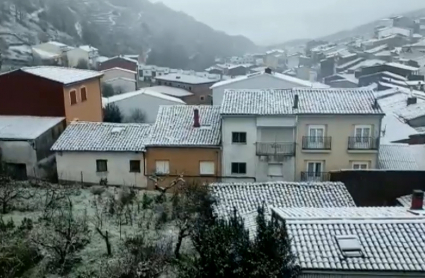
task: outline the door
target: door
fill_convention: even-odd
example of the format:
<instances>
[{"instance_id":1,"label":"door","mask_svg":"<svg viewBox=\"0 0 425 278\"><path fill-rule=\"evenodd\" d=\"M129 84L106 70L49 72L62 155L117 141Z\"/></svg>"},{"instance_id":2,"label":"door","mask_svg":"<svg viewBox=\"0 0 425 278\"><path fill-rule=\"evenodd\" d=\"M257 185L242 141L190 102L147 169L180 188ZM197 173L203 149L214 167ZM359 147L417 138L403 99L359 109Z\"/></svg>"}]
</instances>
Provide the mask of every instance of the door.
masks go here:
<instances>
[{"instance_id":1,"label":"door","mask_svg":"<svg viewBox=\"0 0 425 278\"><path fill-rule=\"evenodd\" d=\"M311 149L322 149L324 148L324 144L325 128L324 126L309 126L309 133L308 148Z\"/></svg>"},{"instance_id":2,"label":"door","mask_svg":"<svg viewBox=\"0 0 425 278\"><path fill-rule=\"evenodd\" d=\"M308 162L307 165L306 181L320 181L322 180L323 170L323 163L321 162Z\"/></svg>"},{"instance_id":3,"label":"door","mask_svg":"<svg viewBox=\"0 0 425 278\"><path fill-rule=\"evenodd\" d=\"M372 141L371 134L371 127L369 126L356 126L355 129L355 148L358 149L369 149L371 146Z\"/></svg>"}]
</instances>

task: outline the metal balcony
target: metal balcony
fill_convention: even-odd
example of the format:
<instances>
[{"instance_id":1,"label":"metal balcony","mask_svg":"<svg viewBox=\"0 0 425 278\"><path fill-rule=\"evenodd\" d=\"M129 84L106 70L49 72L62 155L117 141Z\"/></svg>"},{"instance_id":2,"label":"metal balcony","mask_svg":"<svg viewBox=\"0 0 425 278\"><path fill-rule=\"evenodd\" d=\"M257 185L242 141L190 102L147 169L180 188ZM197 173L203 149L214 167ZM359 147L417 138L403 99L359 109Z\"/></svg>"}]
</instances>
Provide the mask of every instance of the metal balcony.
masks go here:
<instances>
[{"instance_id":1,"label":"metal balcony","mask_svg":"<svg viewBox=\"0 0 425 278\"><path fill-rule=\"evenodd\" d=\"M295 143L291 142L275 142L271 143L261 142L257 142L256 145L256 154L259 156L271 156L275 155L286 156L294 156L295 154Z\"/></svg>"},{"instance_id":2,"label":"metal balcony","mask_svg":"<svg viewBox=\"0 0 425 278\"><path fill-rule=\"evenodd\" d=\"M349 137L348 140L348 150L378 150L379 144L379 138L369 137Z\"/></svg>"},{"instance_id":3,"label":"metal balcony","mask_svg":"<svg viewBox=\"0 0 425 278\"><path fill-rule=\"evenodd\" d=\"M329 181L330 179L330 173L328 172L301 172L301 181L308 182L318 182Z\"/></svg>"},{"instance_id":4,"label":"metal balcony","mask_svg":"<svg viewBox=\"0 0 425 278\"><path fill-rule=\"evenodd\" d=\"M304 136L302 139L302 149L305 150L331 150L332 137L319 137L315 136L315 137Z\"/></svg>"}]
</instances>

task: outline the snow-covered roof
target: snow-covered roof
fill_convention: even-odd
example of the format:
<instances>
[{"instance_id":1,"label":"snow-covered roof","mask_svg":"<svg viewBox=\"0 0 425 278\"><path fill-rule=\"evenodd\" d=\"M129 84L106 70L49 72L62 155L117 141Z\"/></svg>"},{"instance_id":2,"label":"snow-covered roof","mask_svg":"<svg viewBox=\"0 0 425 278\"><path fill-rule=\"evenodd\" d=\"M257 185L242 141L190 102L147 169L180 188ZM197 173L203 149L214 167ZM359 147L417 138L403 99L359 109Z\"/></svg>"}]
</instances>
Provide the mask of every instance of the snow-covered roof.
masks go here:
<instances>
[{"instance_id":1,"label":"snow-covered roof","mask_svg":"<svg viewBox=\"0 0 425 278\"><path fill-rule=\"evenodd\" d=\"M385 61L377 59L368 59L353 66L349 68L350 71L354 71L362 68L374 66L378 65L382 65L386 63Z\"/></svg>"},{"instance_id":2,"label":"snow-covered roof","mask_svg":"<svg viewBox=\"0 0 425 278\"><path fill-rule=\"evenodd\" d=\"M388 48L388 45L386 44L382 44L384 45L380 45L368 50L365 50L365 54L366 53L372 54L377 53Z\"/></svg>"},{"instance_id":3,"label":"snow-covered roof","mask_svg":"<svg viewBox=\"0 0 425 278\"><path fill-rule=\"evenodd\" d=\"M102 72L106 72L114 70L126 72L134 74L137 74L137 72L126 69L125 69L118 67L113 67L115 68L110 68L102 71Z\"/></svg>"},{"instance_id":4,"label":"snow-covered roof","mask_svg":"<svg viewBox=\"0 0 425 278\"><path fill-rule=\"evenodd\" d=\"M419 68L403 64L393 62L391 63L386 63L387 66L395 67L406 70L413 71L418 71L419 69Z\"/></svg>"},{"instance_id":5,"label":"snow-covered roof","mask_svg":"<svg viewBox=\"0 0 425 278\"><path fill-rule=\"evenodd\" d=\"M302 86L314 88L329 88L329 86L318 82L312 82L294 77L288 75L275 72L272 72L272 74L270 74L263 72L257 72L251 74L231 79L222 81L216 83L210 87L212 89L239 82L249 79L257 78L263 76L268 76L281 80L289 82L294 84L294 87L298 86Z\"/></svg>"},{"instance_id":6,"label":"snow-covered roof","mask_svg":"<svg viewBox=\"0 0 425 278\"><path fill-rule=\"evenodd\" d=\"M81 45L83 46L79 46L79 48L87 52L98 51L98 49L92 46L88 45Z\"/></svg>"},{"instance_id":7,"label":"snow-covered roof","mask_svg":"<svg viewBox=\"0 0 425 278\"><path fill-rule=\"evenodd\" d=\"M409 219L414 218L418 218L418 215L411 212L402 207L340 207L337 209L330 207L322 208L300 207L271 207L272 212L281 219L290 220L317 220L324 219L328 220L332 219L336 220L351 219L380 219L384 217L390 217L405 218Z\"/></svg>"},{"instance_id":8,"label":"snow-covered roof","mask_svg":"<svg viewBox=\"0 0 425 278\"><path fill-rule=\"evenodd\" d=\"M292 207L347 207L356 206L353 199L344 184L340 182L315 182L311 183L289 182L258 182L256 183L219 183L211 185L212 195L218 200L214 211L220 216L225 216L233 212L234 207L242 215L248 212L255 211L259 206Z\"/></svg>"},{"instance_id":9,"label":"snow-covered roof","mask_svg":"<svg viewBox=\"0 0 425 278\"><path fill-rule=\"evenodd\" d=\"M114 77L116 78L112 78L107 80L103 80L103 82L107 83L111 83L117 80L121 80L133 83L137 83L137 81L138 80L124 77Z\"/></svg>"},{"instance_id":10,"label":"snow-covered roof","mask_svg":"<svg viewBox=\"0 0 425 278\"><path fill-rule=\"evenodd\" d=\"M388 112L383 118L381 124L381 131L380 144L387 144L400 141L409 139L409 136L418 134L419 133L415 128L411 127L401 119L391 112Z\"/></svg>"},{"instance_id":11,"label":"snow-covered roof","mask_svg":"<svg viewBox=\"0 0 425 278\"><path fill-rule=\"evenodd\" d=\"M424 216L410 217L401 216L395 208L392 214L389 208L386 216L381 216L380 218L364 219L353 218L348 216L338 220L330 218L301 220L293 219L286 220L287 233L291 239L291 247L297 256L297 260L301 268L305 271L311 270L318 271L347 271L351 273L368 272L370 276L377 272L381 274L395 272L401 274L396 276L402 276L409 272L420 273L425 272L425 235L425 220ZM346 244L337 241L344 236L351 238ZM360 252L358 256L350 251L358 246ZM342 252L344 247L348 247L347 253Z\"/></svg>"},{"instance_id":12,"label":"snow-covered roof","mask_svg":"<svg viewBox=\"0 0 425 278\"><path fill-rule=\"evenodd\" d=\"M425 115L425 102L420 102L418 103L409 105L402 109L395 112L395 114L399 116L401 118L407 120L412 120L420 117L424 117Z\"/></svg>"},{"instance_id":13,"label":"snow-covered roof","mask_svg":"<svg viewBox=\"0 0 425 278\"><path fill-rule=\"evenodd\" d=\"M153 126L149 142L149 146L186 146L190 147L215 146L219 146L221 141L221 120L219 112L220 107L216 106L168 105L160 106L156 120ZM197 108L199 112L199 117L200 127L194 127L194 112Z\"/></svg>"},{"instance_id":14,"label":"snow-covered roof","mask_svg":"<svg viewBox=\"0 0 425 278\"><path fill-rule=\"evenodd\" d=\"M32 50L42 59L51 59L56 58L61 56L62 55L52 52L46 51L42 49L35 47L33 47Z\"/></svg>"},{"instance_id":15,"label":"snow-covered roof","mask_svg":"<svg viewBox=\"0 0 425 278\"><path fill-rule=\"evenodd\" d=\"M141 95L147 95L153 97L162 99L174 102L177 104L185 104L185 102L180 99L151 90L148 86L147 88L143 88L137 91L120 94L112 96L108 98L102 98L103 100L103 106L105 106L110 103L118 102L126 99Z\"/></svg>"},{"instance_id":16,"label":"snow-covered roof","mask_svg":"<svg viewBox=\"0 0 425 278\"><path fill-rule=\"evenodd\" d=\"M66 129L52 147L51 151L73 151L78 152L82 151L95 152L133 152L144 151L147 138L152 127L148 124L129 123L127 124L105 123L95 122L72 122Z\"/></svg>"},{"instance_id":17,"label":"snow-covered roof","mask_svg":"<svg viewBox=\"0 0 425 278\"><path fill-rule=\"evenodd\" d=\"M397 27L389 27L381 29L378 32L380 38L384 38L395 34L402 35L408 37L410 37L412 31L408 29Z\"/></svg>"},{"instance_id":18,"label":"snow-covered roof","mask_svg":"<svg viewBox=\"0 0 425 278\"><path fill-rule=\"evenodd\" d=\"M49 41L46 43L61 47L66 47L69 46L65 44L60 42L54 41Z\"/></svg>"},{"instance_id":19,"label":"snow-covered roof","mask_svg":"<svg viewBox=\"0 0 425 278\"><path fill-rule=\"evenodd\" d=\"M365 59L360 57L360 58L355 59L351 61L347 62L344 64L337 66L338 69L344 69L357 64L363 61Z\"/></svg>"},{"instance_id":20,"label":"snow-covered roof","mask_svg":"<svg viewBox=\"0 0 425 278\"><path fill-rule=\"evenodd\" d=\"M110 59L111 58L109 58L105 56L100 56L96 58L96 61L100 63L101 63Z\"/></svg>"},{"instance_id":21,"label":"snow-covered roof","mask_svg":"<svg viewBox=\"0 0 425 278\"><path fill-rule=\"evenodd\" d=\"M194 75L185 74L181 73L170 73L170 74L159 76L155 76L156 80L167 81L179 82L189 84L198 84L211 83L215 82L219 80L219 78L207 78Z\"/></svg>"},{"instance_id":22,"label":"snow-covered roof","mask_svg":"<svg viewBox=\"0 0 425 278\"><path fill-rule=\"evenodd\" d=\"M75 83L94 78L99 78L104 74L96 71L77 69L73 68L60 67L48 66L39 66L35 67L24 67L19 69L27 73L61 83L65 85L71 84Z\"/></svg>"},{"instance_id":23,"label":"snow-covered roof","mask_svg":"<svg viewBox=\"0 0 425 278\"><path fill-rule=\"evenodd\" d=\"M47 117L25 116L0 116L0 140L4 139L11 140L32 140L37 138L44 133L64 120L64 117Z\"/></svg>"},{"instance_id":24,"label":"snow-covered roof","mask_svg":"<svg viewBox=\"0 0 425 278\"><path fill-rule=\"evenodd\" d=\"M152 86L154 87L149 87L149 90L158 92L164 94L176 97L181 97L190 96L194 94L186 90L179 88L172 87L166 86Z\"/></svg>"},{"instance_id":25,"label":"snow-covered roof","mask_svg":"<svg viewBox=\"0 0 425 278\"><path fill-rule=\"evenodd\" d=\"M381 169L392 170L396 170L400 171L407 170L414 171L419 170L423 171L425 168L420 167L425 161L425 146L422 145L416 146L404 144L381 144L380 147L378 161L378 168Z\"/></svg>"},{"instance_id":26,"label":"snow-covered roof","mask_svg":"<svg viewBox=\"0 0 425 278\"><path fill-rule=\"evenodd\" d=\"M225 90L221 112L224 115L289 115L312 114L354 114L358 115L363 114L383 114L382 110L378 107L374 107L375 98L372 90L360 88L354 89L326 89L294 88L296 89L276 90ZM293 108L296 96L298 96L298 109Z\"/></svg>"},{"instance_id":27,"label":"snow-covered roof","mask_svg":"<svg viewBox=\"0 0 425 278\"><path fill-rule=\"evenodd\" d=\"M409 195L405 195L398 198L397 199L398 203L405 208L410 208L411 206L412 199L412 195L411 194ZM425 200L424 198L423 207L425 207Z\"/></svg>"},{"instance_id":28,"label":"snow-covered roof","mask_svg":"<svg viewBox=\"0 0 425 278\"><path fill-rule=\"evenodd\" d=\"M101 62L104 62L115 59L122 59L136 64L137 66L138 62L133 59L122 56L116 56L109 58L108 59Z\"/></svg>"}]
</instances>

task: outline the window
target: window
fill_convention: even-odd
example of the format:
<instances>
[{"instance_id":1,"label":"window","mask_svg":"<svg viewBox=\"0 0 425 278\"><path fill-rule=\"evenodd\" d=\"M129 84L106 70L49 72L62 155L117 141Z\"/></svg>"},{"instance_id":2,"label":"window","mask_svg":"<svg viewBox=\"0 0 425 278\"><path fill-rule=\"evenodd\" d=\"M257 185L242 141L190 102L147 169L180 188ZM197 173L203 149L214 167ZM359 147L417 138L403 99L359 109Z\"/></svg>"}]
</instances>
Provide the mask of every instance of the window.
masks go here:
<instances>
[{"instance_id":1,"label":"window","mask_svg":"<svg viewBox=\"0 0 425 278\"><path fill-rule=\"evenodd\" d=\"M370 139L371 133L371 126L362 126L358 125L360 126L355 126L355 137L356 143L368 143Z\"/></svg>"},{"instance_id":2,"label":"window","mask_svg":"<svg viewBox=\"0 0 425 278\"><path fill-rule=\"evenodd\" d=\"M214 175L215 173L215 163L210 161L201 161L200 164L200 175Z\"/></svg>"},{"instance_id":3,"label":"window","mask_svg":"<svg viewBox=\"0 0 425 278\"><path fill-rule=\"evenodd\" d=\"M70 99L71 105L75 105L77 103L77 99L76 92L77 91L73 90L69 92L70 96Z\"/></svg>"},{"instance_id":4,"label":"window","mask_svg":"<svg viewBox=\"0 0 425 278\"><path fill-rule=\"evenodd\" d=\"M192 87L189 87L189 91L192 91Z\"/></svg>"},{"instance_id":5,"label":"window","mask_svg":"<svg viewBox=\"0 0 425 278\"><path fill-rule=\"evenodd\" d=\"M239 143L246 144L247 141L246 136L246 132L233 132L232 135L232 143Z\"/></svg>"},{"instance_id":6,"label":"window","mask_svg":"<svg viewBox=\"0 0 425 278\"><path fill-rule=\"evenodd\" d=\"M87 96L86 87L82 87L80 90L80 95L82 103L83 102L87 100Z\"/></svg>"},{"instance_id":7,"label":"window","mask_svg":"<svg viewBox=\"0 0 425 278\"><path fill-rule=\"evenodd\" d=\"M322 176L323 168L323 162L308 162L307 165L307 180L320 180Z\"/></svg>"},{"instance_id":8,"label":"window","mask_svg":"<svg viewBox=\"0 0 425 278\"><path fill-rule=\"evenodd\" d=\"M231 164L231 173L234 174L246 174L246 163L236 162L235 162Z\"/></svg>"},{"instance_id":9,"label":"window","mask_svg":"<svg viewBox=\"0 0 425 278\"><path fill-rule=\"evenodd\" d=\"M130 160L130 172L139 173L141 172L140 161L141 160Z\"/></svg>"},{"instance_id":10,"label":"window","mask_svg":"<svg viewBox=\"0 0 425 278\"><path fill-rule=\"evenodd\" d=\"M368 169L368 162L354 162L352 163L353 169L358 170L364 170Z\"/></svg>"},{"instance_id":11,"label":"window","mask_svg":"<svg viewBox=\"0 0 425 278\"><path fill-rule=\"evenodd\" d=\"M283 176L283 165L281 164L268 164L268 176L281 177Z\"/></svg>"},{"instance_id":12,"label":"window","mask_svg":"<svg viewBox=\"0 0 425 278\"><path fill-rule=\"evenodd\" d=\"M324 146L325 126L311 125L310 127L309 125L308 146L310 148L323 148Z\"/></svg>"},{"instance_id":13,"label":"window","mask_svg":"<svg viewBox=\"0 0 425 278\"><path fill-rule=\"evenodd\" d=\"M361 244L358 237L354 235L338 235L337 237L336 235L336 240L340 249L342 253L345 257L362 257L363 255L362 251Z\"/></svg>"},{"instance_id":14,"label":"window","mask_svg":"<svg viewBox=\"0 0 425 278\"><path fill-rule=\"evenodd\" d=\"M107 172L108 168L107 170L107 160L96 160L96 164L97 172Z\"/></svg>"},{"instance_id":15,"label":"window","mask_svg":"<svg viewBox=\"0 0 425 278\"><path fill-rule=\"evenodd\" d=\"M156 173L159 174L169 174L169 161L156 161Z\"/></svg>"}]
</instances>

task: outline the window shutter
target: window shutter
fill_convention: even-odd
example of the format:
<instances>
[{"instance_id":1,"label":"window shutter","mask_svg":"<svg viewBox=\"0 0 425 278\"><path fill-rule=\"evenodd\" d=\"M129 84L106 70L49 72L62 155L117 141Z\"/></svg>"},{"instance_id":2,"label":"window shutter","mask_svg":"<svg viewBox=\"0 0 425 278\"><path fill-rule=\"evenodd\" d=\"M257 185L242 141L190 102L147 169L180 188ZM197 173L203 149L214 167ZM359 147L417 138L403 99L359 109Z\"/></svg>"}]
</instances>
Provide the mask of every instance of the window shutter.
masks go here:
<instances>
[{"instance_id":1,"label":"window shutter","mask_svg":"<svg viewBox=\"0 0 425 278\"><path fill-rule=\"evenodd\" d=\"M214 162L200 162L200 174L203 175L214 175L215 173L215 167Z\"/></svg>"},{"instance_id":2,"label":"window shutter","mask_svg":"<svg viewBox=\"0 0 425 278\"><path fill-rule=\"evenodd\" d=\"M80 89L81 99L81 101L86 101L87 99L87 95L86 88L84 87Z\"/></svg>"},{"instance_id":3,"label":"window shutter","mask_svg":"<svg viewBox=\"0 0 425 278\"><path fill-rule=\"evenodd\" d=\"M71 105L73 105L77 103L76 91L74 90L70 92L70 99Z\"/></svg>"}]
</instances>

